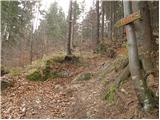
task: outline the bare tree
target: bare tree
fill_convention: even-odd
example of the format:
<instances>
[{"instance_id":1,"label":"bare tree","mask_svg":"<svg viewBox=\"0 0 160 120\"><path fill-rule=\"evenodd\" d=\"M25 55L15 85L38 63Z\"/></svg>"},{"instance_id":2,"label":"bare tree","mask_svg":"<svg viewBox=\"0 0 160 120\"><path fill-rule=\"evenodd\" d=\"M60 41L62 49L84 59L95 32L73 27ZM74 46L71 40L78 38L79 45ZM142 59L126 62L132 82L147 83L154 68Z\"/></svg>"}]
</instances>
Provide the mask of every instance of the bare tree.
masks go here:
<instances>
[{"instance_id":1,"label":"bare tree","mask_svg":"<svg viewBox=\"0 0 160 120\"><path fill-rule=\"evenodd\" d=\"M68 34L67 48L67 55L72 55L71 50L71 38L72 24L72 0L70 0L69 13L69 21Z\"/></svg>"}]
</instances>

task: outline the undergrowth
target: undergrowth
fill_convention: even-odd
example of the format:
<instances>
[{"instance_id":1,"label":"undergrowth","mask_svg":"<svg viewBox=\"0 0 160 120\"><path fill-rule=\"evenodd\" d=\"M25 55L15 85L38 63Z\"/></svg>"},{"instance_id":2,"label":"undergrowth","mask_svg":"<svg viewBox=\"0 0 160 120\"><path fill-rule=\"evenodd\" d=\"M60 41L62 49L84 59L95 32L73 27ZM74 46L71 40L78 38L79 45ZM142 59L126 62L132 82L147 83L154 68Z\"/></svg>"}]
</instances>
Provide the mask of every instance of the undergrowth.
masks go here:
<instances>
[{"instance_id":1,"label":"undergrowth","mask_svg":"<svg viewBox=\"0 0 160 120\"><path fill-rule=\"evenodd\" d=\"M116 88L115 84L112 84L109 88L109 90L108 88L104 94L104 99L111 103L113 103L113 102L115 98Z\"/></svg>"}]
</instances>

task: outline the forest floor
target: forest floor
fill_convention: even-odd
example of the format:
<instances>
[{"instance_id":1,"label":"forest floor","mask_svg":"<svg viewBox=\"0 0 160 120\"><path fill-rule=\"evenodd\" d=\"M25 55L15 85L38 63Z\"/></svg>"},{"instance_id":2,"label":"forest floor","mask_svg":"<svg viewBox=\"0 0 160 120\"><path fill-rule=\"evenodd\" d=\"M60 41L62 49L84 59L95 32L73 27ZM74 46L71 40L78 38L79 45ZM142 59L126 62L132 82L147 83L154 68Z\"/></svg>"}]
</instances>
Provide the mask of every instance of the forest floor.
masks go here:
<instances>
[{"instance_id":1,"label":"forest floor","mask_svg":"<svg viewBox=\"0 0 160 120\"><path fill-rule=\"evenodd\" d=\"M115 71L110 72L103 80L99 80L97 76L93 76L88 80L79 81L75 80L76 76L83 72L90 72L95 73L101 69L105 65L109 64L113 59L100 55L95 54L91 55L93 53L86 53L86 55L84 58L84 64L79 66L74 64L64 63L60 63L62 64L57 63L57 66L66 69L68 73L68 76L61 78L49 79L45 81L31 81L27 80L23 74L16 76L10 76L6 75L5 78L13 82L13 86L6 89L1 93L1 118L38 118L43 118L41 119L50 118L96 118L102 119L107 118L153 118L159 118L158 113L158 109L153 111L153 113L145 113L139 110L136 95L132 83L131 79L125 80L116 94L114 101L110 102L104 99L104 95L107 89L116 78L118 73ZM157 90L158 90L158 78L152 79L149 85Z\"/></svg>"}]
</instances>

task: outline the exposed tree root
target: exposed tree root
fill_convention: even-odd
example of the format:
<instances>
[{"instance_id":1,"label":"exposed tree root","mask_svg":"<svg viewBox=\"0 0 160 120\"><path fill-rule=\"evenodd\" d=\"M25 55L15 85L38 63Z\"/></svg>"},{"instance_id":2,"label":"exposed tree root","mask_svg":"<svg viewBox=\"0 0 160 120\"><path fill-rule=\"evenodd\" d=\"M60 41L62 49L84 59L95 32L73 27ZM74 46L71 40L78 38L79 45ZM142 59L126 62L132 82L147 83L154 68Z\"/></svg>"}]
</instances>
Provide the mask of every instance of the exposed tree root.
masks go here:
<instances>
[{"instance_id":1,"label":"exposed tree root","mask_svg":"<svg viewBox=\"0 0 160 120\"><path fill-rule=\"evenodd\" d=\"M99 77L98 79L101 80L105 78L106 78L107 74L113 71L117 71L116 72L120 70L125 68L128 64L128 58L123 56L124 57L120 57L116 59L112 62L110 64L104 65L104 66L101 70L100 69L97 73Z\"/></svg>"},{"instance_id":2,"label":"exposed tree root","mask_svg":"<svg viewBox=\"0 0 160 120\"><path fill-rule=\"evenodd\" d=\"M3 66L1 66L1 76L2 76L9 73L9 71L7 70L8 69Z\"/></svg>"},{"instance_id":3,"label":"exposed tree root","mask_svg":"<svg viewBox=\"0 0 160 120\"><path fill-rule=\"evenodd\" d=\"M69 55L65 56L64 60L61 62L65 62L74 63L79 62L79 57L77 57L73 55Z\"/></svg>"},{"instance_id":4,"label":"exposed tree root","mask_svg":"<svg viewBox=\"0 0 160 120\"><path fill-rule=\"evenodd\" d=\"M130 76L129 65L127 65L120 74L115 80L115 84L116 88L120 88L119 87L123 80L129 79L127 78Z\"/></svg>"}]
</instances>

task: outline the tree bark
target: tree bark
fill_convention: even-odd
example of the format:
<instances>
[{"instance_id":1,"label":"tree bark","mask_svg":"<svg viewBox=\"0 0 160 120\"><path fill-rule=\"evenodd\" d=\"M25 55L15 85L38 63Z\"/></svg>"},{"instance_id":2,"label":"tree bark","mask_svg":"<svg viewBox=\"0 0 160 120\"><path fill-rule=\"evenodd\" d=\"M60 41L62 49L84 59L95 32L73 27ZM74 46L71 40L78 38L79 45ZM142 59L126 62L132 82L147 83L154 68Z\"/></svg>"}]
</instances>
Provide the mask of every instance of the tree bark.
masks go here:
<instances>
[{"instance_id":1,"label":"tree bark","mask_svg":"<svg viewBox=\"0 0 160 120\"><path fill-rule=\"evenodd\" d=\"M69 21L68 34L67 48L67 55L72 55L71 50L71 38L72 24L72 0L70 0L69 13Z\"/></svg>"},{"instance_id":2,"label":"tree bark","mask_svg":"<svg viewBox=\"0 0 160 120\"><path fill-rule=\"evenodd\" d=\"M32 36L31 34L32 38L30 40L30 64L32 64L33 58L33 42L34 36L32 32L31 31Z\"/></svg>"},{"instance_id":3,"label":"tree bark","mask_svg":"<svg viewBox=\"0 0 160 120\"><path fill-rule=\"evenodd\" d=\"M105 15L106 21L108 21L110 16L110 10L109 5L109 1L104 1L105 3ZM107 22L107 34L106 35L109 39L110 37L110 32L109 34L110 30L109 32L110 25L111 24Z\"/></svg>"},{"instance_id":4,"label":"tree bark","mask_svg":"<svg viewBox=\"0 0 160 120\"><path fill-rule=\"evenodd\" d=\"M104 14L105 10L103 9L105 9L104 4L105 6L104 1L102 1L102 32L101 30L102 42L104 38Z\"/></svg>"},{"instance_id":5,"label":"tree bark","mask_svg":"<svg viewBox=\"0 0 160 120\"><path fill-rule=\"evenodd\" d=\"M148 7L147 1L142 1L140 2L136 2L132 3L132 7L135 11L139 10L141 11L142 19L143 20L137 20L135 23L136 33L137 39L139 43L140 47L140 55L142 56L142 60L143 68L144 69L146 73L152 72L154 67L153 64L153 60L152 62L153 56L152 58L153 48L153 41L151 25L150 16L149 5Z\"/></svg>"},{"instance_id":6,"label":"tree bark","mask_svg":"<svg viewBox=\"0 0 160 120\"><path fill-rule=\"evenodd\" d=\"M131 73L132 81L133 81L135 90L140 104L143 108L146 112L147 111L151 110L151 108L155 107L154 104L154 100L150 93L150 92L147 86L146 80L143 79L142 74L140 69L141 69L138 56L138 51L136 39L135 32L133 28L133 23L132 23L125 25L126 33L127 34L128 46L129 63L129 68ZM127 16L132 13L131 8L131 2L129 1L123 1L124 7L124 16Z\"/></svg>"},{"instance_id":7,"label":"tree bark","mask_svg":"<svg viewBox=\"0 0 160 120\"><path fill-rule=\"evenodd\" d=\"M96 12L97 16L96 23L97 24L96 31L96 39L97 41L96 42L98 46L99 43L99 27L100 23L99 18L100 17L99 12L99 0L97 0L96 3Z\"/></svg>"},{"instance_id":8,"label":"tree bark","mask_svg":"<svg viewBox=\"0 0 160 120\"><path fill-rule=\"evenodd\" d=\"M74 43L74 35L75 37L74 33L75 35L75 31L76 17L76 1L74 1L73 6L73 14L72 27L72 32L71 45L71 49L73 49Z\"/></svg>"},{"instance_id":9,"label":"tree bark","mask_svg":"<svg viewBox=\"0 0 160 120\"><path fill-rule=\"evenodd\" d=\"M111 16L110 23L110 39L112 42L112 17L113 19L112 14L112 1L110 1L110 18Z\"/></svg>"},{"instance_id":10,"label":"tree bark","mask_svg":"<svg viewBox=\"0 0 160 120\"><path fill-rule=\"evenodd\" d=\"M115 14L116 10L115 9L116 1L113 1L113 18L112 22L113 20L112 27L115 23ZM112 35L115 40L115 28L113 26L113 28L112 32L113 30Z\"/></svg>"},{"instance_id":11,"label":"tree bark","mask_svg":"<svg viewBox=\"0 0 160 120\"><path fill-rule=\"evenodd\" d=\"M153 64L152 57L153 59L152 55L153 51L153 44L151 24L150 18L150 14L149 7L146 1L142 1L141 3L140 1L140 8L143 20L142 20L144 32L143 33L142 48L142 54L143 58L142 62L144 69L146 72L147 73L152 71L154 67Z\"/></svg>"}]
</instances>

